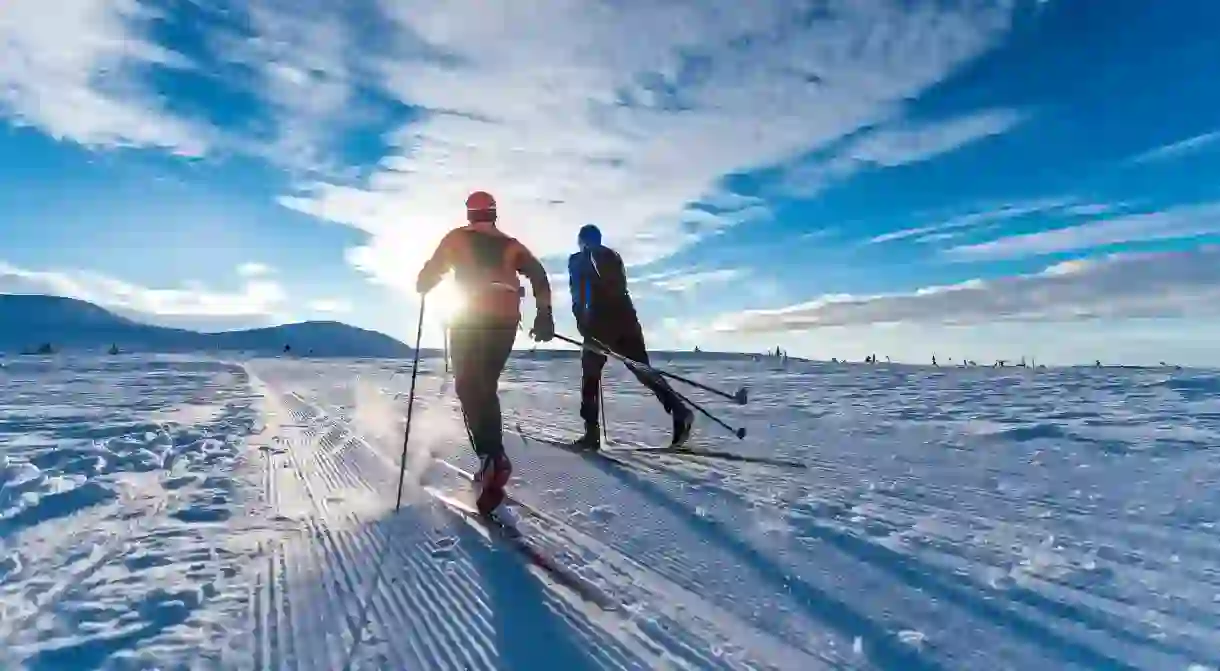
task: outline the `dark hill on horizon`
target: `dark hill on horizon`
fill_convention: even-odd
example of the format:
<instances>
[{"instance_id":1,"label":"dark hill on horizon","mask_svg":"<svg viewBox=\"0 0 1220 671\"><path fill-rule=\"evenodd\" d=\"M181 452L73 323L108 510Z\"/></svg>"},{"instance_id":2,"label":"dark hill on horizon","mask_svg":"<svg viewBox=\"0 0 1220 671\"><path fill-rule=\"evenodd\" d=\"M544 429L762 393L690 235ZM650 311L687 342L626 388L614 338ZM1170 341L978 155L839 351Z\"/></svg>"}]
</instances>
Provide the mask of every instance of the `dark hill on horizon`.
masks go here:
<instances>
[{"instance_id":1,"label":"dark hill on horizon","mask_svg":"<svg viewBox=\"0 0 1220 671\"><path fill-rule=\"evenodd\" d=\"M113 344L125 352L171 353L180 352L248 352L264 354L282 354L286 345L291 346L291 353L303 356L334 357L401 358L411 356L413 348L387 335L332 321L311 321L260 328L209 333L150 325L125 317L83 300L46 295L0 294L0 351L11 354L35 349L47 343L56 351L75 350L107 351Z\"/></svg>"},{"instance_id":2,"label":"dark hill on horizon","mask_svg":"<svg viewBox=\"0 0 1220 671\"><path fill-rule=\"evenodd\" d=\"M282 355L287 344L293 356L339 358L410 358L414 352L410 346L387 335L334 321L308 321L261 328L214 332L205 332L147 324L83 300L56 296L25 294L0 294L0 353L9 355L33 351L47 343L56 351L90 351L101 353L116 345L120 351L133 353L244 352L265 355ZM676 350L651 350L650 355L654 363L726 360L747 360L759 356L753 353ZM515 349L512 359L543 361L579 358L579 350L541 347L535 349ZM425 347L419 352L423 358L443 357L443 349Z\"/></svg>"}]
</instances>

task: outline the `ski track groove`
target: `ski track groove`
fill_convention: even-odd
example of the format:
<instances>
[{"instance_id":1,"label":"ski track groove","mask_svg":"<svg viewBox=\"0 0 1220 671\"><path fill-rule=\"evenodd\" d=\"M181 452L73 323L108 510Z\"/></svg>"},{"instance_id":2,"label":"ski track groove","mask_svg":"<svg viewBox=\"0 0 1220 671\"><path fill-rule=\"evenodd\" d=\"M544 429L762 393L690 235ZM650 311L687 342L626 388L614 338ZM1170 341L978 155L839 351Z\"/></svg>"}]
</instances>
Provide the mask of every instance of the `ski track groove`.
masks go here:
<instances>
[{"instance_id":1,"label":"ski track groove","mask_svg":"<svg viewBox=\"0 0 1220 671\"><path fill-rule=\"evenodd\" d=\"M279 595L282 590L281 577L277 569L279 560L278 553L270 554L267 559L268 565L267 583L268 587L268 600L271 605L270 621L272 625L269 629L268 641L271 647L265 656L270 660L270 668L275 669L283 668L283 660L281 654L280 636L282 616L282 610Z\"/></svg>"},{"instance_id":2,"label":"ski track groove","mask_svg":"<svg viewBox=\"0 0 1220 671\"><path fill-rule=\"evenodd\" d=\"M400 459L388 436L363 432L364 400L400 407L411 366L358 361L349 365L274 359L189 366L106 363L85 382L54 377L38 393L58 395L53 407L1 426L0 441L49 417L48 442L63 434L116 442L116 460L142 449L131 461L98 476L168 472L168 476L99 480L120 496L40 523L14 555L17 580L0 586L0 667L20 658L39 669L80 657L89 668L132 668L135 663L215 665L237 652L258 671L392 668L485 671L548 654L605 669L859 669L929 671L963 668L1034 668L1121 671L1220 668L1219 548L1209 483L1220 475L1220 462L1206 450L1220 430L1173 396L1171 378L1132 389L1127 381L1052 373L970 378L876 367L876 373L828 372L820 390L807 390L808 374L776 375L751 407L734 409L755 440L739 443L744 454L794 458L809 466L800 476L766 464L633 451L650 432L655 400L632 386L608 407L618 448L599 456L546 444L567 435L554 408L576 407L571 388L532 402L552 365L517 362L500 387L523 426L520 465L507 515L536 549L622 608L600 612L555 578L533 566L411 483L402 512L391 512ZM411 476L449 492L469 487L453 473L469 462L449 386L434 364L416 401L442 439L461 442L457 454ZM262 395L268 443L240 453L249 419L238 386ZM232 647L178 660L194 637L221 640ZM74 448L35 464L54 477L62 459L87 459L91 452ZM1210 373L1189 390L1201 410L1214 407ZM226 609L245 606L247 635L225 629ZM771 423L777 405L800 417L788 427ZM1096 412L1064 412L1067 400L1097 404ZM720 441L716 429L697 436L692 447ZM17 442L8 455L45 454ZM551 633L514 639L528 624ZM261 471L228 472L261 457ZM901 629L928 636L908 646ZM249 487L262 483L257 496L235 501ZM233 511L255 512L250 520L226 519Z\"/></svg>"},{"instance_id":3,"label":"ski track groove","mask_svg":"<svg viewBox=\"0 0 1220 671\"><path fill-rule=\"evenodd\" d=\"M420 663L445 663L449 669L453 663L435 644L436 632L428 618L414 618L414 613L430 612L428 604L420 603L414 598L418 592L411 590L398 590L398 597L408 600L399 611L400 615L410 614L413 625L412 632L425 631L430 635L420 641L426 648L428 656L419 658ZM346 580L349 591L358 595L349 571L350 566L359 564L359 558L363 556L385 556L359 551L346 551L336 548L328 528L323 532L329 551L339 555L339 572ZM301 406L301 399L294 394L283 394L280 400L297 406L292 412L299 421L309 421L318 425L325 420L306 406ZM372 613L384 618L388 604L381 603L380 592L370 590L369 602L372 606ZM329 472L330 461L323 456L318 456L309 462L318 471L325 471L323 477L333 480L333 473ZM342 435L342 431L334 427L326 427L325 433L314 433L323 436L318 440L324 440L335 435ZM311 494L322 515L326 516L325 503L319 502L318 496ZM392 645L394 652L401 654L400 648ZM401 665L406 664L401 657L397 662ZM402 667L409 668L410 664Z\"/></svg>"},{"instance_id":4,"label":"ski track groove","mask_svg":"<svg viewBox=\"0 0 1220 671\"><path fill-rule=\"evenodd\" d=\"M310 408L310 415L319 423L334 426L339 424L338 416L340 413L331 408L326 407L321 400L315 397L307 401L296 392L290 393L296 401ZM676 651L672 649L680 639L675 639L672 633L659 628L653 627L654 638L648 642L649 647L664 649L669 656L673 656ZM366 445L368 449L374 452L387 464L392 464L393 460L386 455L380 454L378 449L371 441L356 433L351 425L340 425L341 429L347 431L357 440ZM699 585L691 585L689 581L675 582L668 575L662 578L674 586L679 586L686 592L693 595L700 594ZM536 526L531 538L538 539L546 538L547 534L554 534L557 529L550 529L544 530ZM559 545L564 549L585 544L569 536L566 542ZM655 568L647 568L643 565L635 564L633 559L627 561L636 567L634 574L638 576L638 571L655 571ZM714 667L719 663L728 663L727 661L710 659L705 662L704 667ZM825 654L808 650L797 644L796 649L800 650L806 654ZM579 532L585 540L593 540L584 532ZM691 564L691 569L697 572L700 567ZM636 628L637 634L644 635L643 629ZM696 596L701 601L705 600L707 596ZM706 641L699 639L699 644L705 645ZM616 554L620 554L622 550L615 549ZM518 488L524 483L518 481ZM658 577L662 577L663 573L657 573ZM552 520L553 523L559 523L559 520ZM754 662L747 662L748 666ZM689 614L683 617L690 618ZM666 561L671 560L667 556ZM686 646L685 641L681 645ZM666 641L670 642L667 646Z\"/></svg>"},{"instance_id":5,"label":"ski track groove","mask_svg":"<svg viewBox=\"0 0 1220 671\"><path fill-rule=\"evenodd\" d=\"M458 629L453 627L453 612L440 612L438 602L442 595L441 588L451 597L458 594L443 576L435 580L422 580L421 575L436 574L435 562L424 562L419 547L412 552L399 551L416 570L409 576L413 589L405 590L405 596L412 601L402 608L403 613L420 613L426 615L416 621L422 631L428 632L422 643L430 648L430 663L444 663L446 668L467 669L480 663L491 664L485 648L487 641L478 646L478 660L465 650L461 634L477 631L466 608L460 614L465 627ZM319 452L318 458L310 460L310 464L323 477L335 485L345 480L352 481L360 488L371 490L371 486L353 471L337 473L333 455L350 453L351 446L363 444L372 449L365 441L354 437L342 443L343 448ZM293 412L296 419L322 423L328 419L325 415L313 411L303 412L298 409ZM334 443L338 441L343 432L344 427L331 427L322 437ZM354 555L347 555L340 565L352 563L354 556L368 556L363 547L354 551ZM378 590L368 600L372 610L376 610L383 594ZM318 507L324 510L328 507L328 500L313 493L313 497ZM281 395L281 401L303 403L302 399L293 394ZM464 652L459 658L451 657L455 650ZM425 599L414 599L419 595L426 595ZM448 643L438 649L438 642ZM464 599L456 602L468 606ZM328 529L323 535L332 533Z\"/></svg>"},{"instance_id":6,"label":"ski track groove","mask_svg":"<svg viewBox=\"0 0 1220 671\"><path fill-rule=\"evenodd\" d=\"M294 668L301 667L297 651L300 626L293 617L292 604L294 592L300 589L308 590L310 582L306 580L304 588L296 577L300 569L297 560L302 552L313 559L304 564L309 567L318 566L324 576L331 573L334 543L322 546L321 557L317 556L318 547L310 540L317 538L332 541L327 512L309 482L309 472L302 467L295 441L290 441L287 455L296 484L301 488L310 502L315 514L302 519L301 535L276 552L273 569L280 598L276 598L277 614L275 630L274 654L286 657L272 668L279 668L286 660ZM346 598L332 603L337 608L342 608L346 620L348 616ZM289 557L292 557L292 569L288 568ZM328 645L324 651L328 656L331 652ZM301 420L299 416L293 414L294 419Z\"/></svg>"},{"instance_id":7,"label":"ski track groove","mask_svg":"<svg viewBox=\"0 0 1220 671\"><path fill-rule=\"evenodd\" d=\"M1158 541L1170 542L1182 557L1197 560L1215 556L1215 544L1199 530L1181 524L1153 525L1140 519L1089 517L1100 514L1100 506L1059 499L1033 491L991 489L952 472L946 482L915 481L901 472L910 460L899 454L880 470L866 458L840 454L825 459L815 448L808 462L819 491L768 475L769 466L753 464L699 464L697 460L667 455L612 455L626 461L676 461L672 466L607 464L685 481L680 495L712 491L729 494L748 508L789 504L793 508L783 521L798 532L802 553L831 552L856 562L851 573L871 573L884 584L896 584L917 597L930 588L942 603L934 608L903 603L904 613L926 612L914 620L924 624L940 621L949 613L968 614L988 642L1003 633L998 645L1013 648L1012 662L1054 659L1068 667L1128 669L1156 667L1169 656L1213 664L1217 654L1206 652L1207 629L1184 624L1186 631L1151 632L1132 603L1177 622L1195 606L1209 619L1219 619L1207 610L1205 594L1147 599L1149 591L1169 595L1185 579L1212 586L1218 573L1197 563L1182 567L1135 549ZM1014 569L1024 553L1035 552L1049 513L1055 516L1051 534L1089 538L1094 551L1119 555L1116 564L1142 569L1099 584L1073 582L1074 568L1065 577L1029 575L1022 587L998 589L981 584L988 571ZM666 565L698 573L703 567L697 562L685 562L668 552L645 563L661 571ZM1062 561L1072 562L1082 549L1072 544ZM988 468L984 471L1003 479L1012 468ZM1139 579L1139 574L1165 585L1161 591ZM866 491L854 483L876 483ZM579 511L568 521L583 522ZM997 649L985 653L995 659Z\"/></svg>"},{"instance_id":8,"label":"ski track groove","mask_svg":"<svg viewBox=\"0 0 1220 671\"><path fill-rule=\"evenodd\" d=\"M478 623L490 626L490 622L484 613L487 609L484 601L469 593L463 594L460 585L452 585L449 579L439 580L422 580L421 585L425 585L441 583L453 589L453 593L461 595L459 602L465 607L461 612L468 626L468 631L476 641L475 647L483 666L490 668L494 663L488 651L492 646L490 641ZM435 566L428 562L421 564L419 558L421 551L428 551L427 547L419 544L412 548L399 547L379 529L374 529L370 535L379 539L384 552L391 553L398 559L403 560L408 564L415 564L416 571L406 571L404 579L414 582L420 579L420 574L438 572ZM416 626L421 628L425 626L425 622L414 617L424 610L404 600L405 594L397 597L389 600L388 605L406 619L413 621ZM455 550L465 560L458 564L465 566L468 558L458 545ZM429 645L433 637L428 637L422 642ZM443 577L447 570L442 569L439 572ZM410 594L412 590L406 590L406 595Z\"/></svg>"},{"instance_id":9,"label":"ski track groove","mask_svg":"<svg viewBox=\"0 0 1220 671\"><path fill-rule=\"evenodd\" d=\"M345 623L346 638L351 640L353 649L348 653L353 655L358 634L367 624L354 618L351 612L350 597L360 598L362 581L353 567L362 565L358 558L363 556L380 557L378 567L385 557L362 553L363 544L358 534L353 538L349 538L349 534L334 529L334 520L326 496L320 496L309 481L311 474L316 474L334 483L333 473L328 471L331 464L320 452L315 452L309 462L311 467L308 471L298 465L297 470L302 483L318 514L317 521L309 520L310 536L320 542L325 561L321 563L320 572L325 579L342 578L347 597L334 603L342 606ZM367 588L371 595L378 586L375 582ZM306 419L303 415L293 412L293 416L299 421ZM363 610L363 604L357 602L358 611ZM284 402L288 398L281 396L280 401ZM311 548L316 544L307 543Z\"/></svg>"}]
</instances>

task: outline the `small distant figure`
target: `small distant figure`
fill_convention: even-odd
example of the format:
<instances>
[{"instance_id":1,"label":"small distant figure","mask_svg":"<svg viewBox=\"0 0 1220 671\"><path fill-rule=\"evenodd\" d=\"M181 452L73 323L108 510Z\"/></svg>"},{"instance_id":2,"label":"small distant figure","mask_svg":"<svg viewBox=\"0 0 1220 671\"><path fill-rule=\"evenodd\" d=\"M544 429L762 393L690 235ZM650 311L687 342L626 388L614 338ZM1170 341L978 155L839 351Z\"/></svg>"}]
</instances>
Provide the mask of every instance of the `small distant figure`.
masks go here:
<instances>
[{"instance_id":1,"label":"small distant figure","mask_svg":"<svg viewBox=\"0 0 1220 671\"><path fill-rule=\"evenodd\" d=\"M107 353L112 356L120 354L120 350L116 344L112 343L112 344Z\"/></svg>"},{"instance_id":2,"label":"small distant figure","mask_svg":"<svg viewBox=\"0 0 1220 671\"><path fill-rule=\"evenodd\" d=\"M1102 367L1102 364L1100 360L1096 360L1095 363L1095 367L1099 367L1098 368Z\"/></svg>"},{"instance_id":3,"label":"small distant figure","mask_svg":"<svg viewBox=\"0 0 1220 671\"><path fill-rule=\"evenodd\" d=\"M283 353L288 355L291 351L291 347L289 344L285 344L283 349Z\"/></svg>"},{"instance_id":4,"label":"small distant figure","mask_svg":"<svg viewBox=\"0 0 1220 671\"><path fill-rule=\"evenodd\" d=\"M939 367L938 363L937 358L934 354L932 357L932 366L935 367Z\"/></svg>"}]
</instances>

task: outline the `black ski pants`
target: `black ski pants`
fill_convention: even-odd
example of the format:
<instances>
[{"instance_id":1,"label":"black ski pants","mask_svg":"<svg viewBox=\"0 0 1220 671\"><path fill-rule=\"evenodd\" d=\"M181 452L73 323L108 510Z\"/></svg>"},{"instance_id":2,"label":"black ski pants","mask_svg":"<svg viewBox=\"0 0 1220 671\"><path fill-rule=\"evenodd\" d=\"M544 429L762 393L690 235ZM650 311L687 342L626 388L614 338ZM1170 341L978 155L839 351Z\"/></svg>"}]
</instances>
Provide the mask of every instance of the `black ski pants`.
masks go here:
<instances>
[{"instance_id":1,"label":"black ski pants","mask_svg":"<svg viewBox=\"0 0 1220 671\"><path fill-rule=\"evenodd\" d=\"M582 375L580 415L587 426L599 424L599 393L602 371L607 361L607 356L590 350L607 348L615 353L646 365L650 363L642 331L639 326L622 329L599 329L590 331L584 342L586 346L581 355ZM660 377L640 368L629 366L630 370L641 383L655 394L667 413L672 414L674 408L680 407L681 401L666 382Z\"/></svg>"},{"instance_id":2,"label":"black ski pants","mask_svg":"<svg viewBox=\"0 0 1220 671\"><path fill-rule=\"evenodd\" d=\"M501 411L498 393L498 382L511 353L516 335L516 326L476 325L454 325L450 330L450 351L455 380L455 389L478 456L498 456L504 453Z\"/></svg>"}]
</instances>

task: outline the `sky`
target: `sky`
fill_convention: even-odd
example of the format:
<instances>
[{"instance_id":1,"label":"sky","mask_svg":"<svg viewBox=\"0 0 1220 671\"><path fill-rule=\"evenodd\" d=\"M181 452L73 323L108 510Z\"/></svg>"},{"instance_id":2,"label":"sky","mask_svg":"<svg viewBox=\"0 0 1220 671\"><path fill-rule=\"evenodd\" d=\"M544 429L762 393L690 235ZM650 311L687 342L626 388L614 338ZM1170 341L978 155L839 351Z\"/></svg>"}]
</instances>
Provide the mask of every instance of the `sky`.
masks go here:
<instances>
[{"instance_id":1,"label":"sky","mask_svg":"<svg viewBox=\"0 0 1220 671\"><path fill-rule=\"evenodd\" d=\"M755 0L739 3L654 0L356 0L340 3L317 0L3 0L0 14L0 292L75 296L159 324L221 330L309 319L336 319L414 342L419 305L414 277L445 231L464 224L464 199L473 190L489 190L499 199L500 227L535 251L551 274L558 332L573 334L565 267L580 225L594 222L629 264L630 287L651 348L756 351L781 347L796 356L921 362L1031 358L1040 362L1220 365L1220 185L1220 89L1215 84L1220 3L1188 0ZM427 306L423 344L437 346L453 299L447 284ZM535 310L527 297L520 348Z\"/></svg>"}]
</instances>

